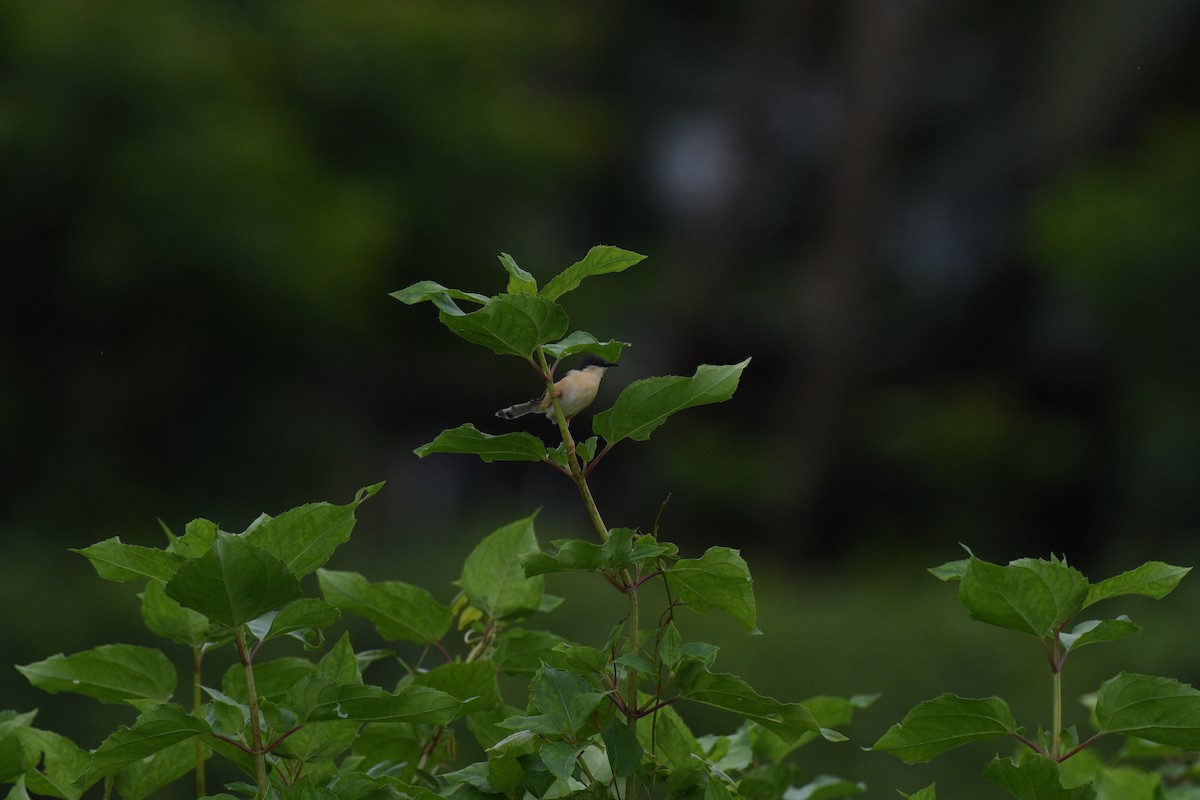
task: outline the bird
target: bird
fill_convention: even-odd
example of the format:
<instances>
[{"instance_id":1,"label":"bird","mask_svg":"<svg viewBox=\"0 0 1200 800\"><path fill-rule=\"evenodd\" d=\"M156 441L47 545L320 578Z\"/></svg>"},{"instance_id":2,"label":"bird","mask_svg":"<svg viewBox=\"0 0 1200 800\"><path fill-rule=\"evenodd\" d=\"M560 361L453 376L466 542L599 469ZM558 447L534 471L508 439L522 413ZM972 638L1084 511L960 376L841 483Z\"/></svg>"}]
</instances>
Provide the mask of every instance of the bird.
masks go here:
<instances>
[{"instance_id":1,"label":"bird","mask_svg":"<svg viewBox=\"0 0 1200 800\"><path fill-rule=\"evenodd\" d=\"M555 414L552 398L557 397L564 416L568 420L586 409L595 399L602 378L607 368L619 366L600 357L589 354L555 383L553 395L548 391L539 398L507 407L496 412L496 416L505 419L513 419L532 413L544 413L547 419L554 422Z\"/></svg>"}]
</instances>

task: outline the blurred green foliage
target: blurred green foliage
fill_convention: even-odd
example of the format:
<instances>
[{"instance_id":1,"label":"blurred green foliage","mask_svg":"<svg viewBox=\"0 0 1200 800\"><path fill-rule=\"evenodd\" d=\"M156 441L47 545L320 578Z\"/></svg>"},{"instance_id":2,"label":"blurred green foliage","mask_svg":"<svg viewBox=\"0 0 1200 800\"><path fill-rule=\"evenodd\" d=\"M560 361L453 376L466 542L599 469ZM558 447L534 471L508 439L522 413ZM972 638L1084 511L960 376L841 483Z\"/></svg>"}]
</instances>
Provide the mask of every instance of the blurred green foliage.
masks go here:
<instances>
[{"instance_id":1,"label":"blurred green foliage","mask_svg":"<svg viewBox=\"0 0 1200 800\"><path fill-rule=\"evenodd\" d=\"M1033 209L1030 246L1036 262L1081 301L1085 313L1097 321L1109 357L1112 434L1121 457L1112 461L1113 472L1105 477L1117 503L1113 511L1132 527L1194 532L1200 495L1200 420L1194 410L1200 406L1200 340L1195 331L1195 310L1188 298L1200 297L1200 270L1195 259L1200 250L1200 228L1193 223L1200 213L1200 116L1174 114L1158 120L1124 159L1086 164L1059 177L1045 191Z\"/></svg>"}]
</instances>

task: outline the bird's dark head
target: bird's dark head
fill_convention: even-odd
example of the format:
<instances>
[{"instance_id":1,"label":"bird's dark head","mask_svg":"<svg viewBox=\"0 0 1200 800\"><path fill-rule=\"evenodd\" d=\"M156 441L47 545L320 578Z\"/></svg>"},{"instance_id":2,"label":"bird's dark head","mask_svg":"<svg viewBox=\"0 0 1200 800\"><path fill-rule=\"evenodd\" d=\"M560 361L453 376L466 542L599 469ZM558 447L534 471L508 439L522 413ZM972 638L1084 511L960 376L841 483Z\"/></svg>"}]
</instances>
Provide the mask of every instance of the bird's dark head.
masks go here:
<instances>
[{"instance_id":1,"label":"bird's dark head","mask_svg":"<svg viewBox=\"0 0 1200 800\"><path fill-rule=\"evenodd\" d=\"M601 369L619 366L618 364L613 363L593 354L588 354L573 368L576 370L583 370L593 366L603 368Z\"/></svg>"}]
</instances>

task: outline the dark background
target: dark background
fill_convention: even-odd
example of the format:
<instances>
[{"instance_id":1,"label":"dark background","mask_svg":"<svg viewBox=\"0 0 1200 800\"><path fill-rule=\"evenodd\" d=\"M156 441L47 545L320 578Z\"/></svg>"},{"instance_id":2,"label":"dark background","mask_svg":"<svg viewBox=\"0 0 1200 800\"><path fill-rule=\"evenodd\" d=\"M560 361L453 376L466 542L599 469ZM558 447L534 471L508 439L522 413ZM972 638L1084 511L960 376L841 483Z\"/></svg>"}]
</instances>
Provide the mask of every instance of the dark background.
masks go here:
<instances>
[{"instance_id":1,"label":"dark background","mask_svg":"<svg viewBox=\"0 0 1200 800\"><path fill-rule=\"evenodd\" d=\"M622 443L597 471L592 485L609 525L650 527L669 493L662 532L693 556L714 543L741 547L757 576L766 637L750 640L716 622L725 666L782 697L884 690L886 698L851 732L855 743L817 758L872 784L873 798L914 790L945 773L859 752L914 703L938 692L1026 694L1035 728L1049 687L1031 641L969 626L952 593L922 569L961 556L960 541L990 561L1062 553L1097 580L1150 559L1193 564L1200 507L1200 347L1195 308L1200 291L1200 7L1188 0L1035 3L865 2L536 3L92 2L0 1L0 521L3 660L19 664L113 640L142 641L132 592L100 582L72 548L118 534L125 542L160 545L159 518L176 530L200 515L239 531L256 516L318 499L346 503L357 488L386 478L386 490L362 508L354 540L331 566L423 584L448 601L458 562L481 535L542 505L541 539L587 533L572 487L544 467L410 453L443 429L469 421L495 434L512 428L491 413L539 390L520 360L498 358L445 332L428 306L408 309L386 295L421 278L484 294L504 289L501 250L544 281L603 242L649 256L627 273L597 278L563 300L575 328L634 343L601 389L601 409L632 379L754 358L733 401L675 417L647 443ZM1200 680L1200 660L1163 626L1092 657L1097 676L1066 687L1075 697L1124 666ZM81 742L93 747L112 723L78 714L0 670L0 707L44 707L42 725L81 726ZM1196 593L1117 609L1191 626ZM996 747L969 752L969 784ZM553 433L528 417L520 429Z\"/></svg>"}]
</instances>

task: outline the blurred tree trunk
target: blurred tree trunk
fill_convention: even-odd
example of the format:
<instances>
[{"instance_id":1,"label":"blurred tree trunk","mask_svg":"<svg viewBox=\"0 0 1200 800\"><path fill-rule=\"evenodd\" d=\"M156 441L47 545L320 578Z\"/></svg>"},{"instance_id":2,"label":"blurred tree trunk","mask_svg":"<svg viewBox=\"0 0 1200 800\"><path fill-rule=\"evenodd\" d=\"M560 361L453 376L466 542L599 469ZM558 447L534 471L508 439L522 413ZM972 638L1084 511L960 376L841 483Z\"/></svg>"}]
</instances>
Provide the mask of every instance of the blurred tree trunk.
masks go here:
<instances>
[{"instance_id":1,"label":"blurred tree trunk","mask_svg":"<svg viewBox=\"0 0 1200 800\"><path fill-rule=\"evenodd\" d=\"M761 244L762 198L770 192L765 183L778 177L777 144L769 140L772 118L803 67L803 59L817 30L811 17L820 4L809 0L771 0L753 5L737 45L731 49L725 97L701 116L681 122L700 142L686 166L704 175L698 183L704 194L690 209L670 209L667 238L674 243L670 284L677 287L658 349L667 366L687 362L702 348L705 359L744 358L747 353L720 353L723 343L745 340L742 322L730 302L737 295L738 281L764 268L753 261Z\"/></svg>"},{"instance_id":2,"label":"blurred tree trunk","mask_svg":"<svg viewBox=\"0 0 1200 800\"><path fill-rule=\"evenodd\" d=\"M837 468L855 388L859 385L867 327L876 316L871 310L875 263L882 226L879 221L889 193L888 152L904 114L908 72L906 57L915 19L924 4L862 0L848 13L841 73L847 82L840 89L844 112L835 159L831 169L822 239L814 246L800 242L792 296L794 326L787 344L787 360L771 429L781 434L783 482L794 489L781 508L776 527L794 550L821 549L820 537L836 537L845 532L822 522L821 505L831 502L826 492Z\"/></svg>"},{"instance_id":3,"label":"blurred tree trunk","mask_svg":"<svg viewBox=\"0 0 1200 800\"><path fill-rule=\"evenodd\" d=\"M748 341L747 327L761 310L737 308L741 281L778 287L773 299L783 307L768 310L784 321L768 354L779 359L757 415L762 435L770 437L775 469L774 509L765 509L781 545L798 553L820 548L819 537L838 534L815 525L844 435L846 401L858 379L864 327L871 318L871 265L880 231L879 212L886 198L888 150L903 113L907 74L904 59L917 15L928 1L864 0L832 10L823 3L777 0L756 5L733 55L729 93L715 118L691 120L692 127L711 126L695 158L686 165L704 175L697 184L708 193L694 208L677 213L669 238L676 243L671 284L678 287L657 350L668 366L693 359L743 358L746 352L725 352L727 343ZM779 114L825 114L827 119L803 121L823 135L832 135L833 163L816 165L813 174L827 183L822 187L780 185L781 172L791 169L780 133ZM794 252L763 279L762 270L772 270L770 240L781 228L804 239L785 246ZM797 107L797 92L832 89L831 107ZM793 218L767 221L772 196L792 203ZM834 25L845 37L831 45L818 38L830 29L829 12L841 17ZM796 193L825 194L814 202L796 197ZM816 208L812 222L796 206ZM833 76L822 72L832 59ZM757 371L773 367L760 359Z\"/></svg>"}]
</instances>

